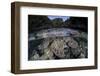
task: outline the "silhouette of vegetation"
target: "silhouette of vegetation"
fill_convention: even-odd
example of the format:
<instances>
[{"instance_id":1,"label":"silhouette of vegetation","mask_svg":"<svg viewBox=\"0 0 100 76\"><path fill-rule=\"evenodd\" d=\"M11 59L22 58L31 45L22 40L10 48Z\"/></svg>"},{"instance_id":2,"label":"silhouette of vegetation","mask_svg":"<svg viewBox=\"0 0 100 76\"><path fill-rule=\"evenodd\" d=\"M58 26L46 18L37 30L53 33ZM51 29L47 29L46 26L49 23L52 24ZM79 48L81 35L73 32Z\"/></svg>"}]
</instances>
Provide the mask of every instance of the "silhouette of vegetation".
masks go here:
<instances>
[{"instance_id":1,"label":"silhouette of vegetation","mask_svg":"<svg viewBox=\"0 0 100 76\"><path fill-rule=\"evenodd\" d=\"M28 22L29 20L28 25L29 25L28 28L29 29L28 32L31 33L35 31L37 31L41 29L47 29L52 27L52 23L50 19L46 16L33 15L29 15L28 18Z\"/></svg>"},{"instance_id":2,"label":"silhouette of vegetation","mask_svg":"<svg viewBox=\"0 0 100 76\"><path fill-rule=\"evenodd\" d=\"M63 19L59 18L56 18L52 20L53 26L56 27L60 27L64 25Z\"/></svg>"},{"instance_id":3,"label":"silhouette of vegetation","mask_svg":"<svg viewBox=\"0 0 100 76\"><path fill-rule=\"evenodd\" d=\"M65 21L65 26L69 27L70 28L81 30L85 32L89 31L88 30L88 18L86 17L70 17L69 19Z\"/></svg>"},{"instance_id":4,"label":"silhouette of vegetation","mask_svg":"<svg viewBox=\"0 0 100 76\"><path fill-rule=\"evenodd\" d=\"M59 28L63 27L68 28L79 30L86 32L88 31L88 18L86 17L71 17L68 19L64 21L63 20L62 18L56 18L52 20L49 19L48 16L34 15L29 15L28 18L28 26L29 24L28 28L28 32L31 33L35 31L37 31L43 29L55 28Z\"/></svg>"}]
</instances>

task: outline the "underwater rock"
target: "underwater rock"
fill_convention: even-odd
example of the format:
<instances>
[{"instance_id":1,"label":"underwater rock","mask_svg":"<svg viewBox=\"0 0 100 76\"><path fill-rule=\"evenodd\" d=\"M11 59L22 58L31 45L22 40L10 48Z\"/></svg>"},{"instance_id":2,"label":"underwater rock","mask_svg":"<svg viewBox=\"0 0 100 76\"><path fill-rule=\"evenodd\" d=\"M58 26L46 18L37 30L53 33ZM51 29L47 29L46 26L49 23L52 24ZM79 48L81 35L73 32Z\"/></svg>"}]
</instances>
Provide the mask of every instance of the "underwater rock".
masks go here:
<instances>
[{"instance_id":1,"label":"underwater rock","mask_svg":"<svg viewBox=\"0 0 100 76\"><path fill-rule=\"evenodd\" d=\"M36 54L34 55L29 59L32 60L38 60L40 58L39 55L40 54Z\"/></svg>"},{"instance_id":2,"label":"underwater rock","mask_svg":"<svg viewBox=\"0 0 100 76\"><path fill-rule=\"evenodd\" d=\"M53 59L53 55L52 51L49 50L51 49L44 49L44 51L45 53L39 58L43 60L44 59Z\"/></svg>"},{"instance_id":3,"label":"underwater rock","mask_svg":"<svg viewBox=\"0 0 100 76\"><path fill-rule=\"evenodd\" d=\"M78 44L75 40L71 39L70 39L68 43L68 45L72 48L77 48L78 46Z\"/></svg>"},{"instance_id":4,"label":"underwater rock","mask_svg":"<svg viewBox=\"0 0 100 76\"><path fill-rule=\"evenodd\" d=\"M62 58L65 56L64 52L64 48L65 44L64 40L60 39L56 39L54 40L53 40L52 44L50 46L50 50L53 51L54 54L59 57Z\"/></svg>"},{"instance_id":5,"label":"underwater rock","mask_svg":"<svg viewBox=\"0 0 100 76\"><path fill-rule=\"evenodd\" d=\"M52 36L44 38L43 38L40 43L39 42L40 39L37 39L38 43L39 43L39 46L38 44L35 50L34 48L35 52L34 50L33 53L30 58L30 60L43 60L58 59L74 59L83 58L87 58L88 56L88 44L87 37L88 37L87 33L78 31L69 30L67 31L69 31L67 35L66 33L66 36L63 36L59 34L61 36L57 37L59 36L55 37L57 36L53 37L55 36L51 37ZM64 29L62 33L65 31ZM51 31L50 29L48 32ZM71 32L71 35L69 33ZM70 31L74 31L72 32ZM63 35L65 35L64 33Z\"/></svg>"},{"instance_id":6,"label":"underwater rock","mask_svg":"<svg viewBox=\"0 0 100 76\"><path fill-rule=\"evenodd\" d=\"M46 39L44 39L40 45L39 44L38 48L43 50L48 47L49 43L50 43L50 39L48 38Z\"/></svg>"}]
</instances>

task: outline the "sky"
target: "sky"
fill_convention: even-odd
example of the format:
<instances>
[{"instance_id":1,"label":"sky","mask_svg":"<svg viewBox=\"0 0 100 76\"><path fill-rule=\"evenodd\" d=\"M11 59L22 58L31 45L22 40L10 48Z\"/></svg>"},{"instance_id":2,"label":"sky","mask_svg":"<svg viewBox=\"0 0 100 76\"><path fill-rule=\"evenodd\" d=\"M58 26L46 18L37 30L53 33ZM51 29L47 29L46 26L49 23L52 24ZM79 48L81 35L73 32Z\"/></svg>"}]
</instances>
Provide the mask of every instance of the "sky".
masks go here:
<instances>
[{"instance_id":1,"label":"sky","mask_svg":"<svg viewBox=\"0 0 100 76\"><path fill-rule=\"evenodd\" d=\"M62 18L63 20L64 21L70 18L69 16L48 16L48 18L52 20L56 18Z\"/></svg>"}]
</instances>

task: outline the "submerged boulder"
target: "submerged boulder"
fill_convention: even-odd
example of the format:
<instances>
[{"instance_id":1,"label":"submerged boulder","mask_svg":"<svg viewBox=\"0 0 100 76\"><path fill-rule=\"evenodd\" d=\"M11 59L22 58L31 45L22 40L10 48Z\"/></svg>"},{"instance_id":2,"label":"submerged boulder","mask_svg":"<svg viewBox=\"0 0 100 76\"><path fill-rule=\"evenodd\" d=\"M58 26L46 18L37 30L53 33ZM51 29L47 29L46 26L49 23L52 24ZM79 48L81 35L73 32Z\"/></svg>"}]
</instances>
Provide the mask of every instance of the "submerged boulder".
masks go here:
<instances>
[{"instance_id":1,"label":"submerged boulder","mask_svg":"<svg viewBox=\"0 0 100 76\"><path fill-rule=\"evenodd\" d=\"M65 30L65 29L61 31L61 29L59 30L59 29L55 29L55 30L57 32L57 30L60 31L60 34L56 35L57 34L55 33L54 33L55 35L52 36L52 35L49 37L44 38L40 36L38 37L41 38L39 37L43 38L41 42L40 43L39 42L40 39L36 39L37 40L39 44L38 44L36 48L37 49L33 49L36 50L32 52L36 52L38 53L33 53L30 58L32 59L30 60L41 60L56 59L74 59L83 58L87 58L88 56L88 50L87 46L88 48L87 44L88 45L87 41L88 43L87 38L87 33L78 31L76 30L67 29ZM40 31L38 32L42 34L45 31L46 34L46 30L45 30L41 32ZM30 41L28 42L33 42L34 44L35 39ZM64 31L69 31L66 33L68 34L64 34ZM49 34L50 32L50 31L52 32L50 29L49 30ZM61 35L61 33L62 31L63 35ZM54 31L54 28L53 30L52 28L53 32Z\"/></svg>"}]
</instances>

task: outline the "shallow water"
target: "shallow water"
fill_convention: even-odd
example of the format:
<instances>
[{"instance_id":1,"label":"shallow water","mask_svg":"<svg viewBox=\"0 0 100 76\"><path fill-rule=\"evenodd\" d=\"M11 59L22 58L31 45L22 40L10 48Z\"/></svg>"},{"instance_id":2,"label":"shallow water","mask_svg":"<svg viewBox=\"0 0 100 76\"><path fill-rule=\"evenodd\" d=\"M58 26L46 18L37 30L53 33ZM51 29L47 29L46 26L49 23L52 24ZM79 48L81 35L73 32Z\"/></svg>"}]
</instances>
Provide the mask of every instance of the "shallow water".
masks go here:
<instances>
[{"instance_id":1,"label":"shallow water","mask_svg":"<svg viewBox=\"0 0 100 76\"><path fill-rule=\"evenodd\" d=\"M62 48L64 49L59 51L64 51L65 56L63 57L59 57L59 54L58 56L54 53L52 52L53 54L53 56L49 58L48 57L46 57L48 58L44 57L46 59L43 59L43 57L42 58L42 60L46 60L50 59L50 58L55 59L72 59L83 58L87 58L88 56L88 54L87 43L88 45L87 40L87 33L81 31L81 32L79 31L67 28L55 28L51 29L43 30L33 33L29 34L28 47L28 60L41 60L41 56L43 56L45 54L45 49L51 49L51 47L48 47L51 46L51 43L52 45L55 41L56 39L59 43L59 44L55 44L54 46L58 46L60 43L61 45L65 44L64 45L64 48ZM62 44L61 43L60 41L66 39L68 40L68 37L72 38L72 39L78 43L78 48L73 48L69 46L68 47L68 43L67 41L66 44L63 43L65 43L64 41ZM39 48L40 44L42 49L39 49ZM35 56L35 58L38 57L40 58L34 59ZM49 51L50 53L52 50L51 51L47 50L47 52ZM56 47L56 49L58 48L60 47ZM71 46L76 46L74 45L73 45ZM83 49L82 50L82 51L79 50ZM46 55L44 56L49 56L47 55ZM46 45L48 44L48 46ZM47 48L44 48L45 47Z\"/></svg>"}]
</instances>

